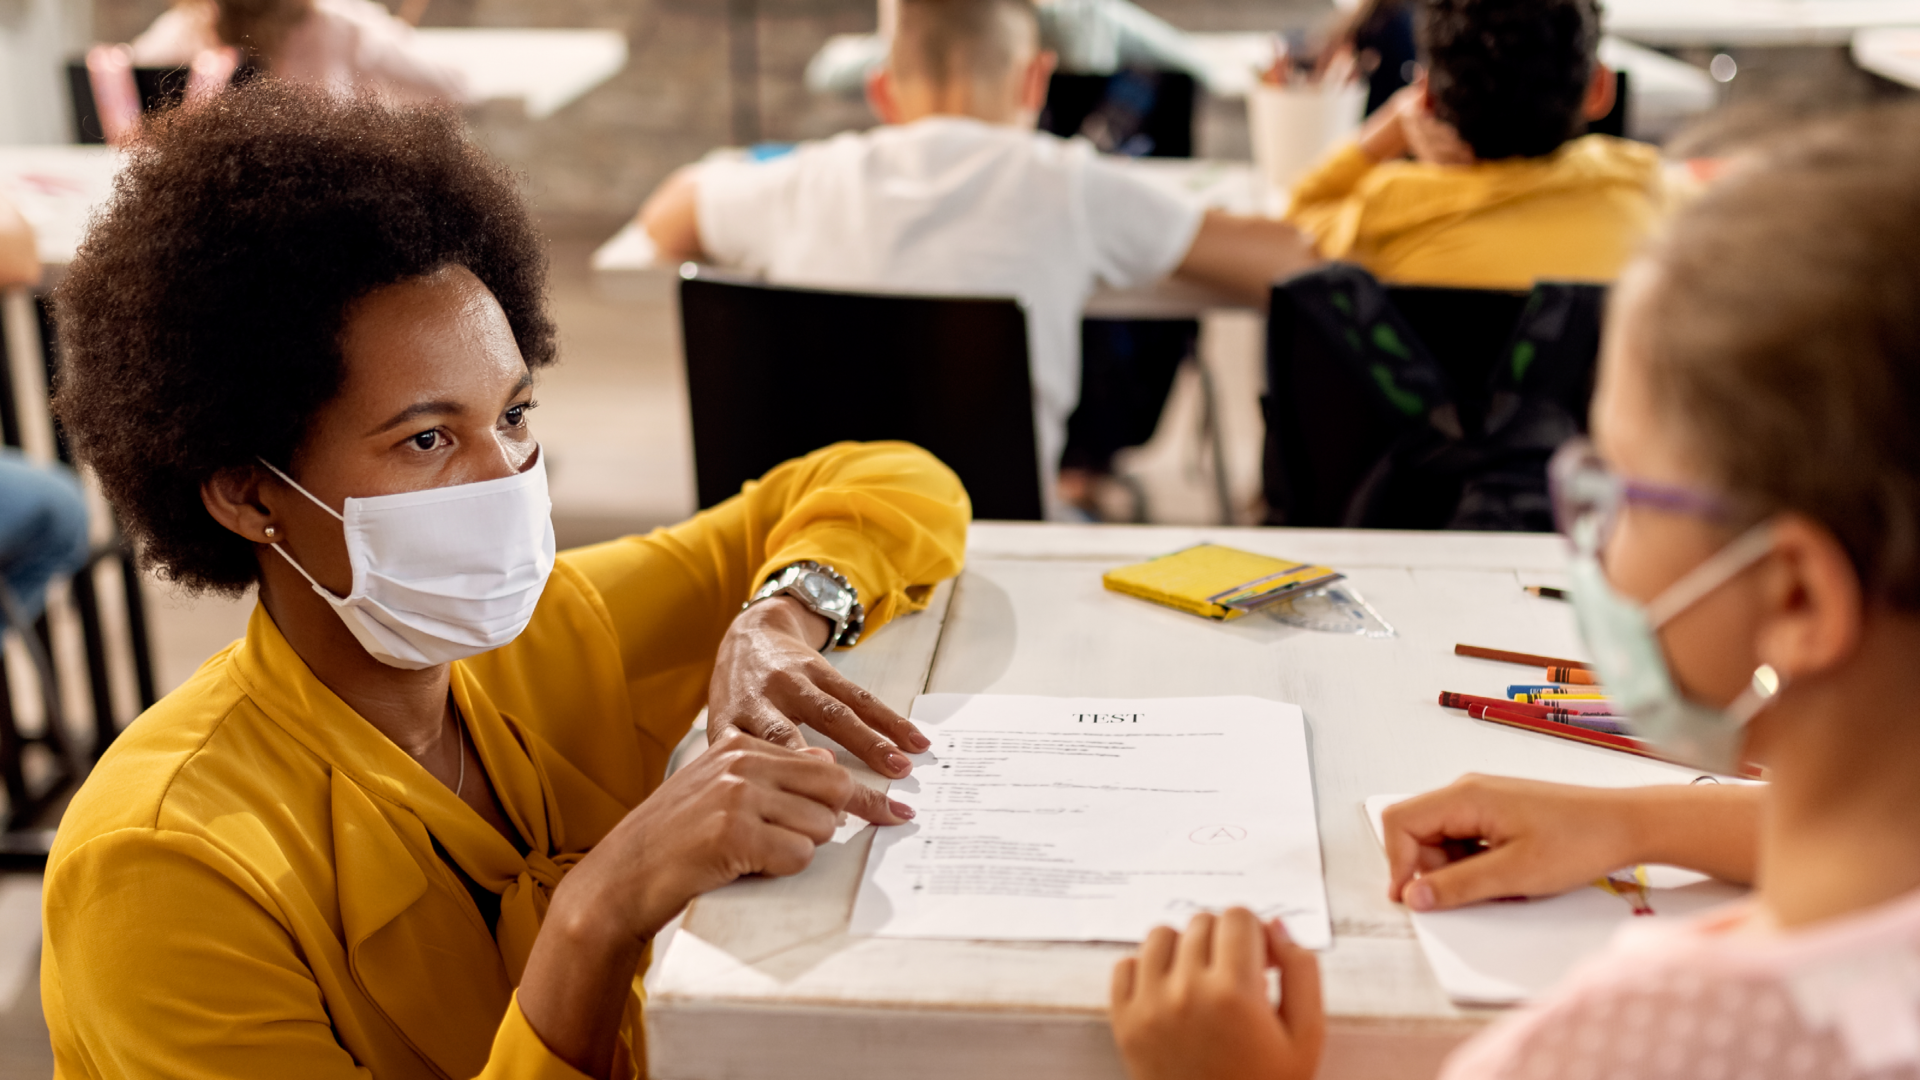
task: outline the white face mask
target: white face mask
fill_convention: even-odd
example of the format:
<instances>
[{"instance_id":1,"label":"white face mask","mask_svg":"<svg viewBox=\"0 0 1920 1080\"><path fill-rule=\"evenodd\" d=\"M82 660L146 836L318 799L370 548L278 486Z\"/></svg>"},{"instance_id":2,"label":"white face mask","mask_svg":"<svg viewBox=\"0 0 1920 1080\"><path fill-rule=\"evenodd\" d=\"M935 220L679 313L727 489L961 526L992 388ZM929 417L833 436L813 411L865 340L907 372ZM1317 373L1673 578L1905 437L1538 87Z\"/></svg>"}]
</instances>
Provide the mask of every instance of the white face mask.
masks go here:
<instances>
[{"instance_id":1,"label":"white face mask","mask_svg":"<svg viewBox=\"0 0 1920 1080\"><path fill-rule=\"evenodd\" d=\"M528 624L555 563L555 541L544 463L536 447L534 461L518 474L493 480L376 497L344 499L345 514L337 513L263 458L265 467L342 522L352 575L349 595L340 598L322 586L277 543L271 545L325 598L360 644L378 661L397 668L419 670L490 651L515 639Z\"/></svg>"}]
</instances>

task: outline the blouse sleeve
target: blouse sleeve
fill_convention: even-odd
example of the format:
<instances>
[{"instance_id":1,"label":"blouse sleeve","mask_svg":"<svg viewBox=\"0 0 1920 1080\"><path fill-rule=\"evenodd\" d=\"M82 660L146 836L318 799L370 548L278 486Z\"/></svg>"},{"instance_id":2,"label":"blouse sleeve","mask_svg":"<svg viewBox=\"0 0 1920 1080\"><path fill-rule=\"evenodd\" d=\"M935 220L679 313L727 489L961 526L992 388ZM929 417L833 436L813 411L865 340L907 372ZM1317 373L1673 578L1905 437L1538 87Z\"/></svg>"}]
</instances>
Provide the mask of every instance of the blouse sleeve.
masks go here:
<instances>
[{"instance_id":1,"label":"blouse sleeve","mask_svg":"<svg viewBox=\"0 0 1920 1080\"><path fill-rule=\"evenodd\" d=\"M953 472L926 451L904 443L838 443L775 468L731 499L676 526L570 552L564 557L596 589L610 615L634 698L649 716L691 718L702 705L719 643L750 593L780 568L806 558L834 567L854 585L865 608L868 634L899 614L925 608L936 584L961 570L971 507L966 492ZM663 730L652 734L671 747L678 736Z\"/></svg>"},{"instance_id":2,"label":"blouse sleeve","mask_svg":"<svg viewBox=\"0 0 1920 1080\"><path fill-rule=\"evenodd\" d=\"M48 876L41 985L58 1073L109 1080L231 1080L270 1076L287 1080L370 1080L372 1075L341 1044L314 973L303 961L295 938L274 914L274 902L221 850L200 837L162 830L127 829L98 836L68 853ZM552 1053L520 1014L515 1002L497 1030L481 1080L581 1080L582 1075Z\"/></svg>"},{"instance_id":3,"label":"blouse sleeve","mask_svg":"<svg viewBox=\"0 0 1920 1080\"><path fill-rule=\"evenodd\" d=\"M1332 151L1296 183L1291 190L1286 220L1300 228L1315 240L1317 253L1326 258L1342 258L1351 244L1351 211L1347 199L1376 165L1360 148L1357 142L1347 142Z\"/></svg>"}]
</instances>

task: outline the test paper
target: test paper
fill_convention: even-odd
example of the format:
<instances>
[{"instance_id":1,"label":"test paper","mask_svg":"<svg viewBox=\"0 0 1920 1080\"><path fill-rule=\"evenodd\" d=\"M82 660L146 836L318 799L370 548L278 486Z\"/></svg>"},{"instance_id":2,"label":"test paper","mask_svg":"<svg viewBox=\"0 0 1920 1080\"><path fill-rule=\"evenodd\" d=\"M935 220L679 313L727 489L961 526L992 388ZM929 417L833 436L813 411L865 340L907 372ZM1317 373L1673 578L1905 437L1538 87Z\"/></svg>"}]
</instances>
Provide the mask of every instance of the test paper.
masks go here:
<instances>
[{"instance_id":1,"label":"test paper","mask_svg":"<svg viewBox=\"0 0 1920 1080\"><path fill-rule=\"evenodd\" d=\"M1244 905L1265 918L1281 916L1295 942L1324 949L1331 941L1304 720L1298 706L1250 697L1127 699L935 694L918 697L911 716L934 744L888 794L917 811L909 825L877 830L852 917L851 933L891 937L1138 942L1156 925L1183 927L1196 912Z\"/></svg>"},{"instance_id":2,"label":"test paper","mask_svg":"<svg viewBox=\"0 0 1920 1080\"><path fill-rule=\"evenodd\" d=\"M1688 916L1745 895L1747 889L1675 867L1651 865L1642 868L1646 887L1638 905L1631 899L1590 885L1555 897L1482 903L1446 912L1410 913L1415 934L1442 990L1456 1003L1476 1005L1510 1005L1532 1000L1550 990L1580 962L1604 950L1615 933L1637 918L1670 918ZM1369 798L1365 805L1376 838L1383 841L1382 812L1408 795L1382 795Z\"/></svg>"}]
</instances>

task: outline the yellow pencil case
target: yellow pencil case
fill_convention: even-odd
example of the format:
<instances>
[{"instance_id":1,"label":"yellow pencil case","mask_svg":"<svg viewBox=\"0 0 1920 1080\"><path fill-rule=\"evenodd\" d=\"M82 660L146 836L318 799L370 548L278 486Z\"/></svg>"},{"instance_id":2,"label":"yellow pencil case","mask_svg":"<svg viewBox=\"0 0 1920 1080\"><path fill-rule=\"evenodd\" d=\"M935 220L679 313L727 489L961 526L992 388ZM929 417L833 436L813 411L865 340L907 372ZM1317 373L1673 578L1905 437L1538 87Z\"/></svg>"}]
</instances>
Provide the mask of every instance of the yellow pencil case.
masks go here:
<instances>
[{"instance_id":1,"label":"yellow pencil case","mask_svg":"<svg viewBox=\"0 0 1920 1080\"><path fill-rule=\"evenodd\" d=\"M1105 588L1213 619L1229 621L1267 604L1335 580L1342 576L1327 567L1256 554L1214 544L1201 544L1141 563L1118 568L1102 575Z\"/></svg>"}]
</instances>

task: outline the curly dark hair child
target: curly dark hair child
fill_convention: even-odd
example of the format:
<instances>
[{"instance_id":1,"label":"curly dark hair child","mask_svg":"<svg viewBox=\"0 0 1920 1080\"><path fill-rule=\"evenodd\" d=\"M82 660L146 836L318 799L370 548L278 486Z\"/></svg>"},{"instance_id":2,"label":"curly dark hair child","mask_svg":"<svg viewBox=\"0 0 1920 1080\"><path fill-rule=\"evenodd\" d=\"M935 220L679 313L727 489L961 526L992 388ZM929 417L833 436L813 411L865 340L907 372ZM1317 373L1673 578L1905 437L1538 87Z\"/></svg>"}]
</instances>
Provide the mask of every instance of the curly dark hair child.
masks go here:
<instances>
[{"instance_id":1,"label":"curly dark hair child","mask_svg":"<svg viewBox=\"0 0 1920 1080\"><path fill-rule=\"evenodd\" d=\"M510 175L466 140L457 113L438 109L396 110L367 99L340 99L263 79L226 93L202 108L168 113L134 149L103 215L93 225L54 301L64 356L56 381L55 412L79 461L93 469L149 568L191 589L238 593L256 580L254 545L216 523L202 504L201 484L222 470L291 460L317 410L340 390L343 362L339 340L351 304L376 289L453 264L469 269L496 297L530 368L554 361L557 335L545 307L545 251Z\"/></svg>"},{"instance_id":2,"label":"curly dark hair child","mask_svg":"<svg viewBox=\"0 0 1920 1080\"><path fill-rule=\"evenodd\" d=\"M1451 124L1480 160L1545 156L1584 130L1583 103L1596 66L1601 32L1601 9L1597 0L1426 0L1416 22L1419 48L1437 118Z\"/></svg>"}]
</instances>

